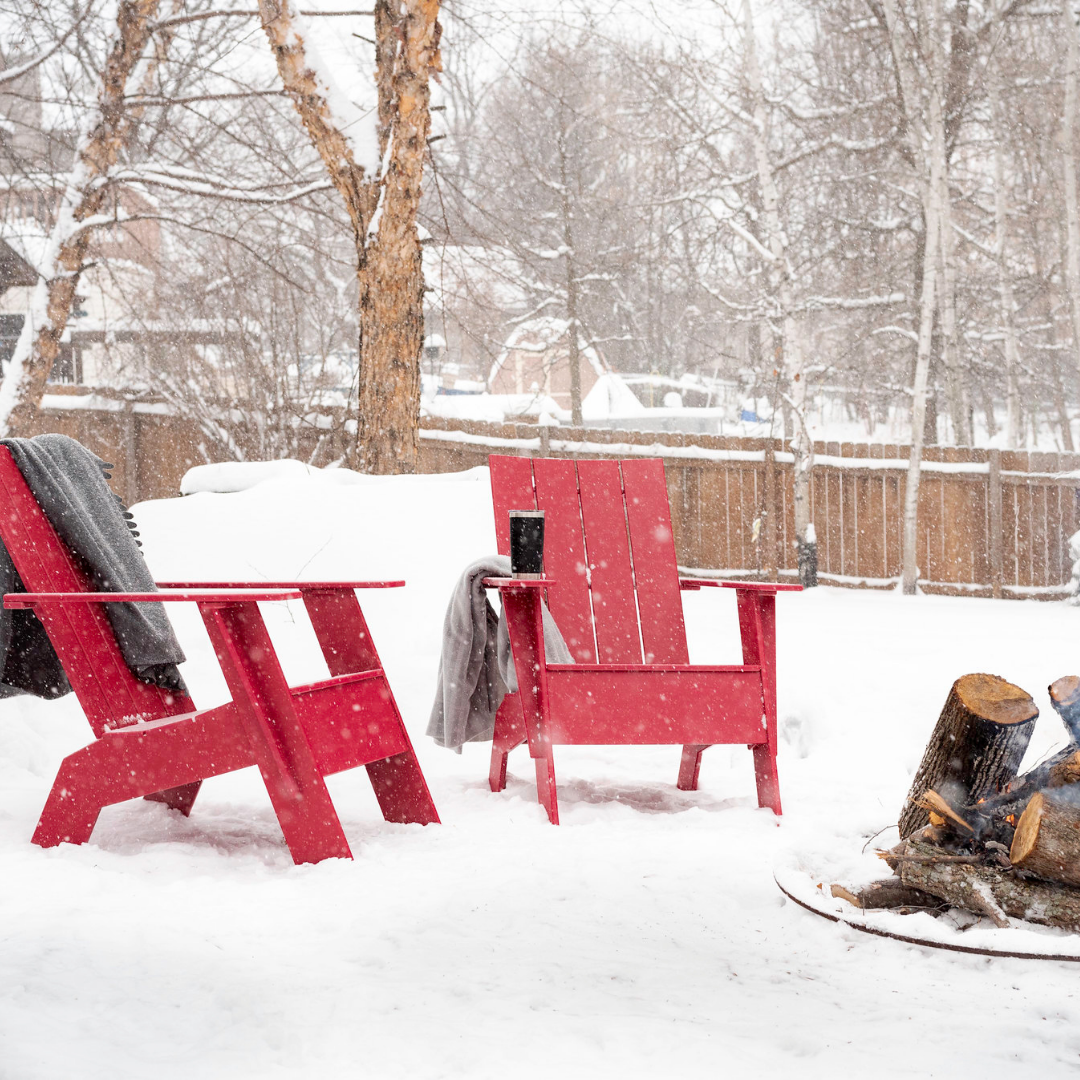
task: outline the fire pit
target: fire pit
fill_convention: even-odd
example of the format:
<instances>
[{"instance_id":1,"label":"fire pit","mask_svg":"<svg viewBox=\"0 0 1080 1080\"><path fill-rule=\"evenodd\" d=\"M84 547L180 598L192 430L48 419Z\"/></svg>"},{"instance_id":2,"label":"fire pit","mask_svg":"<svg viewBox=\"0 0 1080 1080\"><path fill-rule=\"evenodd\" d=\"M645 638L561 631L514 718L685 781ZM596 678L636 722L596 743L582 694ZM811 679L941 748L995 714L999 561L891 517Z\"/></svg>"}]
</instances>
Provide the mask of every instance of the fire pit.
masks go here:
<instances>
[{"instance_id":1,"label":"fire pit","mask_svg":"<svg viewBox=\"0 0 1080 1080\"><path fill-rule=\"evenodd\" d=\"M790 898L821 915L874 933L960 951L1080 961L1080 898L1080 679L1070 675L1049 686L1051 700L1071 736L1068 746L1025 774L1017 773L1039 712L1029 694L998 676L971 673L955 681L927 747L899 819L900 843L877 853L894 875L859 885L836 883L808 892L797 876L777 875L777 883ZM1026 923L1067 932L1023 948L1011 940L961 946L954 941L957 930L984 927L1014 933ZM910 934L897 925L897 916L920 915L918 933ZM939 920L947 915L948 934L926 934L927 916Z\"/></svg>"}]
</instances>

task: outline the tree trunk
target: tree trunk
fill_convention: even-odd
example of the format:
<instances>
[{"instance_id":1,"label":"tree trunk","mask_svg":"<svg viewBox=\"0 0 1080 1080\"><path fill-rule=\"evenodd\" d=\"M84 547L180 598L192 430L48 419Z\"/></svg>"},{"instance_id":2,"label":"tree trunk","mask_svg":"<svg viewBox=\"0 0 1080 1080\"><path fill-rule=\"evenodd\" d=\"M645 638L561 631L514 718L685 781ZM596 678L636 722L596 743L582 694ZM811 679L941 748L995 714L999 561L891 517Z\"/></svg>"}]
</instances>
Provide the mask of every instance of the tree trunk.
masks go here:
<instances>
[{"instance_id":1,"label":"tree trunk","mask_svg":"<svg viewBox=\"0 0 1080 1080\"><path fill-rule=\"evenodd\" d=\"M1080 887L1080 807L1068 801L1049 798L1037 792L1031 799L1019 820L1010 850L1010 859L1013 865L1043 879Z\"/></svg>"},{"instance_id":2,"label":"tree trunk","mask_svg":"<svg viewBox=\"0 0 1080 1080\"><path fill-rule=\"evenodd\" d=\"M902 847L907 853L927 856L927 860L905 859L899 862L899 873L903 884L938 897L953 906L989 916L1000 927L1008 926L1003 914L1043 925L1056 926L1073 931L1080 930L1080 891L1034 881L1027 881L1001 868L940 860L941 850L930 845L908 841Z\"/></svg>"},{"instance_id":3,"label":"tree trunk","mask_svg":"<svg viewBox=\"0 0 1080 1080\"><path fill-rule=\"evenodd\" d=\"M942 87L936 69L929 83L929 123L924 123L920 103L922 99L913 60L916 42L907 41L895 0L882 0L894 63L903 101L908 138L915 167L923 171L924 241L922 248L922 281L919 328L912 396L911 449L905 489L902 567L902 587L905 594L915 594L917 586L918 501L927 410L927 395L934 321L938 251L941 233L940 195L943 187L938 175L943 163L940 154L932 151L927 162L926 145L937 145L944 137Z\"/></svg>"},{"instance_id":4,"label":"tree trunk","mask_svg":"<svg viewBox=\"0 0 1080 1080\"><path fill-rule=\"evenodd\" d=\"M1014 298L1006 251L1006 237L1008 214L1005 173L1004 148L1007 127L1001 111L999 58L991 59L991 69L988 74L989 104L994 134L995 231L995 252L998 268L999 288L1006 368L1007 446L1014 448L1020 448L1021 429L1019 391L1019 355L1014 318Z\"/></svg>"},{"instance_id":5,"label":"tree trunk","mask_svg":"<svg viewBox=\"0 0 1080 1080\"><path fill-rule=\"evenodd\" d=\"M996 676L984 674L968 674L954 682L925 751L899 819L900 836L905 839L928 823L928 812L915 802L930 789L936 789L953 807L961 807L1002 791L1015 776L1033 730L1038 710L1030 696L1020 688Z\"/></svg>"},{"instance_id":6,"label":"tree trunk","mask_svg":"<svg viewBox=\"0 0 1080 1080\"><path fill-rule=\"evenodd\" d=\"M771 255L770 280L780 308L783 331L783 369L788 389L787 399L794 415L794 432L791 443L794 460L793 481L793 501L795 536L799 559L800 582L806 587L816 585L816 540L810 527L810 479L813 466L813 446L808 428L807 403L809 398L808 383L798 326L795 317L795 291L786 238L780 219L779 200L768 145L768 120L760 71L757 58L752 0L743 0L745 69L753 104L753 140L768 248Z\"/></svg>"},{"instance_id":7,"label":"tree trunk","mask_svg":"<svg viewBox=\"0 0 1080 1080\"><path fill-rule=\"evenodd\" d=\"M157 13L159 0L121 0L117 10L117 28L102 78L96 113L79 149L51 234L46 257L51 275L35 287L21 333L0 390L0 434L17 435L30 432L73 309L81 274L85 267L93 231L92 221L103 211L111 190L105 180L132 138L138 111L124 108L128 80L142 56L150 35L150 21Z\"/></svg>"},{"instance_id":8,"label":"tree trunk","mask_svg":"<svg viewBox=\"0 0 1080 1080\"><path fill-rule=\"evenodd\" d=\"M259 9L283 84L349 213L356 243L360 318L357 462L361 470L377 473L412 472L417 468L421 353L423 344L423 277L416 219L430 124L430 75L440 70L438 0L402 0L400 18L393 17L387 0L376 0L375 10L380 176L369 175L356 160L351 146L305 53L304 41L295 31L296 14L289 0L259 0Z\"/></svg>"},{"instance_id":9,"label":"tree trunk","mask_svg":"<svg viewBox=\"0 0 1080 1080\"><path fill-rule=\"evenodd\" d=\"M1062 4L1062 28L1066 39L1067 55L1062 133L1062 151L1066 225L1066 281L1073 336L1074 361L1080 368L1080 196L1077 189L1076 160L1076 131L1078 98L1080 94L1080 39L1071 4Z\"/></svg>"},{"instance_id":10,"label":"tree trunk","mask_svg":"<svg viewBox=\"0 0 1080 1080\"><path fill-rule=\"evenodd\" d=\"M430 77L441 70L439 0L402 0L402 17L392 31L400 38L392 78L394 108L388 148L384 152L382 190L366 258L361 269L361 326L358 461L362 471L379 474L417 471L419 454L420 363L423 345L423 276L417 218L430 123Z\"/></svg>"},{"instance_id":11,"label":"tree trunk","mask_svg":"<svg viewBox=\"0 0 1080 1080\"><path fill-rule=\"evenodd\" d=\"M564 128L560 125L558 145L561 192L560 208L562 216L567 318L567 344L570 381L571 421L574 427L583 427L582 400L581 363L578 322L578 287L575 264L573 218L564 137Z\"/></svg>"},{"instance_id":12,"label":"tree trunk","mask_svg":"<svg viewBox=\"0 0 1080 1080\"><path fill-rule=\"evenodd\" d=\"M942 0L931 0L933 20L927 20L927 44L929 48L934 89L940 103L940 123L932 122L932 139L931 152L937 161L936 180L938 195L941 273L938 281L944 345L944 361L949 412L953 428L954 441L960 445L970 446L972 442L964 381L960 366L955 306L956 286L956 270L951 218L951 198L949 190L944 107L946 91L944 37L948 31L948 23L943 14Z\"/></svg>"}]
</instances>

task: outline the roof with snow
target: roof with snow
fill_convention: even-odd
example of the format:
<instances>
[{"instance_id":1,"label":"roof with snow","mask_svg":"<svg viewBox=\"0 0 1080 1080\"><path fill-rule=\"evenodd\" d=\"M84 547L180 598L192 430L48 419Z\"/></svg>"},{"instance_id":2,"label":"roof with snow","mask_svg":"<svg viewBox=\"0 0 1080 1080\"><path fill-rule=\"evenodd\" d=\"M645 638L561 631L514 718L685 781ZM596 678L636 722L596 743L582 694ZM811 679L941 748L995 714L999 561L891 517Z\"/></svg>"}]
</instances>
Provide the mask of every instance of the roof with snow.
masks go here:
<instances>
[{"instance_id":1,"label":"roof with snow","mask_svg":"<svg viewBox=\"0 0 1080 1080\"><path fill-rule=\"evenodd\" d=\"M14 218L6 221L0 220L0 285L7 287L19 285L34 285L46 269L49 234L42 224L31 218ZM8 272L27 280L7 280Z\"/></svg>"},{"instance_id":2,"label":"roof with snow","mask_svg":"<svg viewBox=\"0 0 1080 1080\"><path fill-rule=\"evenodd\" d=\"M488 385L492 385L496 376L510 354L517 351L545 354L557 347L569 335L569 321L551 316L543 316L525 321L514 328L506 340L502 350L494 362L488 377ZM598 379L608 370L596 350L579 336L578 345L580 356L589 363Z\"/></svg>"}]
</instances>

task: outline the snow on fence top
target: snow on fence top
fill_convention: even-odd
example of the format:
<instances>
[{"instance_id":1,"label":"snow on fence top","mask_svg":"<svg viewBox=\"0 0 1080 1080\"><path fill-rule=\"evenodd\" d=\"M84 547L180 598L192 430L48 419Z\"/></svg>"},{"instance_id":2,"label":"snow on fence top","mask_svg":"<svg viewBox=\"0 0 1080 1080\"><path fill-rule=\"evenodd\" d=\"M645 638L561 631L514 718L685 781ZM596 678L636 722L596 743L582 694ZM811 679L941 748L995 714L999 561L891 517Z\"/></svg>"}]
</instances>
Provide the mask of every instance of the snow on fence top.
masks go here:
<instances>
[{"instance_id":1,"label":"snow on fence top","mask_svg":"<svg viewBox=\"0 0 1080 1080\"><path fill-rule=\"evenodd\" d=\"M747 448L709 446L701 435L693 436L694 442L664 442L664 433L619 431L608 429L593 429L588 432L593 438L555 438L529 425L487 424L473 422L457 427L423 427L420 432L421 439L436 442L458 443L500 450L538 451L582 455L637 456L690 459L717 462L764 462L766 458L765 439L756 438L718 437L715 441L745 443ZM882 444L851 444L853 454L846 456L815 449L814 464L818 467L850 470L907 471L909 464L906 447L886 446ZM920 467L926 473L989 475L991 451L979 449L927 448ZM1080 481L1080 455L1032 454L1033 458L1076 458L1075 467L1063 470L1001 469L1004 478L1036 478ZM537 430L537 437L497 434L479 429L484 427L495 429ZM789 450L775 450L774 459L779 464L793 464L794 456ZM936 452L958 457L969 455L971 460L934 460ZM1002 457L1014 457L1023 452L1001 451ZM892 452L887 456L870 456L887 449ZM835 447L839 445L817 443L816 447ZM637 441L648 436L649 442ZM674 435L675 440L686 438Z\"/></svg>"},{"instance_id":2,"label":"snow on fence top","mask_svg":"<svg viewBox=\"0 0 1080 1080\"><path fill-rule=\"evenodd\" d=\"M726 576L785 577L795 572L792 476L793 456L780 439L771 450L767 439L665 433L438 420L431 418L421 432L425 471L456 470L483 463L488 453L661 458L666 461L678 564ZM1080 528L1080 455L940 447L925 451L919 503L919 547L920 589L970 595L1054 598L1069 592L1068 538ZM825 583L851 587L890 588L898 581L901 569L903 503L909 448L901 445L818 442L810 482L811 514L818 540L819 578Z\"/></svg>"}]
</instances>

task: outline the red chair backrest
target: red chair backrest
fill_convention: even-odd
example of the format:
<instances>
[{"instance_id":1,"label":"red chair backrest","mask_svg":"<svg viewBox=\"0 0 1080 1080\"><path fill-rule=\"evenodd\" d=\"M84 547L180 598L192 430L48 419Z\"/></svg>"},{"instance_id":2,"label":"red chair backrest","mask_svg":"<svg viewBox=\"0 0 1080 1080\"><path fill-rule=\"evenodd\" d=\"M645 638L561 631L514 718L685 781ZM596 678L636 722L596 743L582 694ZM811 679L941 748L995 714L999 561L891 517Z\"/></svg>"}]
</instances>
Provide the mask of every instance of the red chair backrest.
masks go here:
<instances>
[{"instance_id":1,"label":"red chair backrest","mask_svg":"<svg viewBox=\"0 0 1080 1080\"><path fill-rule=\"evenodd\" d=\"M95 735L100 736L105 729L192 711L195 707L189 698L137 680L125 664L103 604L68 604L36 609ZM68 592L91 591L91 582L68 548L61 541L30 490L8 449L0 446L0 535L28 592Z\"/></svg>"},{"instance_id":2,"label":"red chair backrest","mask_svg":"<svg viewBox=\"0 0 1080 1080\"><path fill-rule=\"evenodd\" d=\"M509 555L509 510L545 510L545 573L558 581L548 592L548 605L575 660L580 663L689 663L668 497L662 460L650 459L580 461L492 456L489 460L499 553Z\"/></svg>"}]
</instances>

